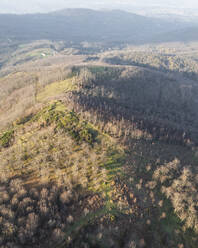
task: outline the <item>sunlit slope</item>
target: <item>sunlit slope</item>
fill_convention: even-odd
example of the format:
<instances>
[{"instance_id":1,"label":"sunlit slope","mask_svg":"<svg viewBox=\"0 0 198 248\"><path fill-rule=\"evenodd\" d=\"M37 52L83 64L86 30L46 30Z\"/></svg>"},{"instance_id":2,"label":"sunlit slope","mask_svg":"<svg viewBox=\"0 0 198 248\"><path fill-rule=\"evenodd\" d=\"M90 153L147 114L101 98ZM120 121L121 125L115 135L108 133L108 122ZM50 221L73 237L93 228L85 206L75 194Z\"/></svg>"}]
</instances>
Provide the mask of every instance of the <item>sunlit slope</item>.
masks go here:
<instances>
[{"instance_id":1,"label":"sunlit slope","mask_svg":"<svg viewBox=\"0 0 198 248\"><path fill-rule=\"evenodd\" d=\"M141 69L134 67L73 67L64 78L48 81L35 80L31 84L34 90L32 96L33 103L6 127L2 129L0 137L0 166L1 170L0 199L0 226L1 230L0 241L2 245L33 247L86 247L119 247L157 247L189 247L196 248L197 240L197 148L194 144L189 132L188 141L182 132L171 135L181 128L188 131L195 130L192 122L192 129L184 129L191 126L183 125L187 119L182 119L180 101L184 98L176 91L180 89L176 80L171 81L163 74ZM173 120L172 116L178 109L178 114ZM184 99L193 106L193 101L188 102L188 96ZM11 89L12 94L20 89ZM154 108L157 101L162 103ZM22 96L18 101L24 101ZM172 105L166 105L171 100ZM188 112L187 117L192 115Z\"/></svg>"},{"instance_id":2,"label":"sunlit slope","mask_svg":"<svg viewBox=\"0 0 198 248\"><path fill-rule=\"evenodd\" d=\"M42 228L41 219L44 213L46 221L50 221L52 214L51 204L57 208L59 203L69 206L73 203L73 207L68 209L69 219L62 220L64 224L64 228L58 229L61 235L48 242L62 243L73 224L80 227L86 225L90 218L94 220L99 215L108 218L112 215L117 214L121 211L116 202L118 195L115 181L118 177L122 177L122 169L125 159L125 155L123 150L113 139L97 130L94 126L84 120L75 112L67 109L63 103L59 101L55 101L34 114L19 119L13 124L12 129L7 130L1 134L0 142L1 172L1 189L2 194L0 211L3 211L4 204L7 203L7 209L14 215L6 224L4 219L7 215L2 212L3 218L3 222L2 230L5 242L18 236L17 243L21 243L28 244L28 238L37 237L39 242L44 242L41 241L37 232L27 233L23 232L23 238L20 238L20 225L17 224L20 218L25 218L25 215L34 216L37 220L37 228ZM47 199L46 208L39 207L39 202L35 205L35 197L31 191L41 191L45 195L38 200L45 198L51 190L56 192L57 201L52 202L51 198ZM47 236L57 231L53 224L53 228L48 225L49 231L44 235ZM7 225L14 227L7 235ZM63 218L64 214L57 209L57 214ZM90 199L95 196L96 202L92 204ZM19 202L14 203L14 199L19 197ZM83 224L81 219L88 215ZM90 203L85 204L89 195ZM126 202L126 210L129 211L129 207ZM22 207L23 213L18 210ZM78 207L81 201L82 206ZM35 206L30 208L30 205Z\"/></svg>"}]
</instances>

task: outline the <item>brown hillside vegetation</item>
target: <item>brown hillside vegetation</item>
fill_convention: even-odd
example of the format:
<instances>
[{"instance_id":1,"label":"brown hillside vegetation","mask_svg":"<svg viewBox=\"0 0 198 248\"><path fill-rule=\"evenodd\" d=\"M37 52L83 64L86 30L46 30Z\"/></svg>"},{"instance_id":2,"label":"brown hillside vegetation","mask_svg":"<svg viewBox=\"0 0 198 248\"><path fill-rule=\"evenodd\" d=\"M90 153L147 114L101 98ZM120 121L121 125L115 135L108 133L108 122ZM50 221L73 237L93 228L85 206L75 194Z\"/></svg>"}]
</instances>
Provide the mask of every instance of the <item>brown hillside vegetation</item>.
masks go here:
<instances>
[{"instance_id":1,"label":"brown hillside vegetation","mask_svg":"<svg viewBox=\"0 0 198 248\"><path fill-rule=\"evenodd\" d=\"M16 73L10 65L1 69L0 88L0 229L0 247L28 247L111 248L141 248L145 247L162 248L197 248L198 238L198 193L198 173L197 169L198 155L198 131L197 99L198 85L188 72L184 78L182 72L177 69L173 71L168 67L162 70L155 65L145 66L128 64L124 65L101 65L101 62L82 62L82 57L76 57L73 62L76 66L69 62L74 57L59 55L19 64L20 70ZM25 52L30 48L23 47L21 52ZM162 63L160 55L156 63ZM126 58L121 56L120 60L125 62ZM109 58L104 52L103 54L110 63ZM193 68L193 76L197 73ZM138 60L142 57L138 54Z\"/></svg>"}]
</instances>

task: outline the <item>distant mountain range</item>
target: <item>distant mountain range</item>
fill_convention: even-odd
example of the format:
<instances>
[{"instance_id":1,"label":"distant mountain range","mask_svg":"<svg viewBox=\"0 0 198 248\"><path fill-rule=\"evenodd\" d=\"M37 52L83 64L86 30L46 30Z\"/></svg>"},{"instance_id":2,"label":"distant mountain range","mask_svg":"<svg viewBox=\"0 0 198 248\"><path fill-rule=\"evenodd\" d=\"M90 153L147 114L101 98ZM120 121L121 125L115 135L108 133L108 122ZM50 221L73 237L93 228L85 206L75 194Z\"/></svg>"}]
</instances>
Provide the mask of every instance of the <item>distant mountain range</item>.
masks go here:
<instances>
[{"instance_id":1,"label":"distant mountain range","mask_svg":"<svg viewBox=\"0 0 198 248\"><path fill-rule=\"evenodd\" d=\"M118 10L106 11L98 11L87 9L67 9L59 11L53 12L47 14L28 14L24 15L4 14L0 14L0 38L20 40L38 40L42 39L57 40L62 40L74 42L80 42L84 41L95 42L119 42L142 43L154 41L162 41L167 39L166 34L169 33L169 40L186 40L186 38L191 39L197 38L194 32L194 28L187 31L181 31L185 24L180 22L162 20L155 18L147 17L130 13L128 12Z\"/></svg>"},{"instance_id":2,"label":"distant mountain range","mask_svg":"<svg viewBox=\"0 0 198 248\"><path fill-rule=\"evenodd\" d=\"M173 31L175 32L170 32L166 34L163 35L163 37L159 37L158 39L160 42L163 38L165 42L178 41L187 42L194 41L198 41L198 26L194 26L196 27L190 27L177 30Z\"/></svg>"}]
</instances>

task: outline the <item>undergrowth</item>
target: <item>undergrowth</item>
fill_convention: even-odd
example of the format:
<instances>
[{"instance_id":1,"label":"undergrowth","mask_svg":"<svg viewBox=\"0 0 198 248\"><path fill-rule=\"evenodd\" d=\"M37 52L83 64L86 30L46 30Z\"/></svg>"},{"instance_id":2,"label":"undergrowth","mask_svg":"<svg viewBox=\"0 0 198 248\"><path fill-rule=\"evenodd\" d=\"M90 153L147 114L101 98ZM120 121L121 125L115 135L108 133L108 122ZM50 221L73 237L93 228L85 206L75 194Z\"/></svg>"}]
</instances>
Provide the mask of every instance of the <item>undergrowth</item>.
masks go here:
<instances>
[{"instance_id":1,"label":"undergrowth","mask_svg":"<svg viewBox=\"0 0 198 248\"><path fill-rule=\"evenodd\" d=\"M9 130L5 131L2 135L1 133L0 140L0 147L6 148L10 146L13 140L14 136L14 130Z\"/></svg>"},{"instance_id":2,"label":"undergrowth","mask_svg":"<svg viewBox=\"0 0 198 248\"><path fill-rule=\"evenodd\" d=\"M82 121L78 115L78 114L73 111L67 111L64 105L60 102L56 102L47 107L33 118L34 121L39 120L44 122L40 125L47 126L54 124L55 126L54 128L55 132L61 130L67 133L77 142L85 142L91 145L93 145L96 140L98 133L97 131L92 128L91 127L86 121Z\"/></svg>"}]
</instances>

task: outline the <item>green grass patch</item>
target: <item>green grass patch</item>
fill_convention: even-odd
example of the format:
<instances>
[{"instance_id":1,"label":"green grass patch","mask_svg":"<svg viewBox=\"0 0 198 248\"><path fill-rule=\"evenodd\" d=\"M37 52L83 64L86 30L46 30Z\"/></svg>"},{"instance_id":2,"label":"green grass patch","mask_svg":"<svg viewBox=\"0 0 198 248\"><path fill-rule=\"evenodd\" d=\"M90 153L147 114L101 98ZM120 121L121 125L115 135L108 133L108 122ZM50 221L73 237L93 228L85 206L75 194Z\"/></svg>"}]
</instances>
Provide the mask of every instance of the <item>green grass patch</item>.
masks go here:
<instances>
[{"instance_id":1,"label":"green grass patch","mask_svg":"<svg viewBox=\"0 0 198 248\"><path fill-rule=\"evenodd\" d=\"M37 96L37 100L41 102L46 100L51 97L53 97L60 94L75 90L77 89L77 87L75 83L75 80L72 80L72 78L70 78L63 81L57 82L55 82L51 84L46 86Z\"/></svg>"},{"instance_id":2,"label":"green grass patch","mask_svg":"<svg viewBox=\"0 0 198 248\"><path fill-rule=\"evenodd\" d=\"M39 119L42 121L44 126L48 126L52 124L55 124L55 129L54 127L55 132L61 130L68 133L77 143L85 142L91 145L93 145L96 141L98 134L98 132L89 126L87 122L85 121L80 120L80 118L78 114L73 111L68 111L63 104L59 101L57 101L52 104L39 113L37 115L34 119L34 120Z\"/></svg>"},{"instance_id":3,"label":"green grass patch","mask_svg":"<svg viewBox=\"0 0 198 248\"><path fill-rule=\"evenodd\" d=\"M6 148L10 146L14 138L14 130L7 130L9 131L5 131L0 137L0 146L4 148Z\"/></svg>"},{"instance_id":4,"label":"green grass patch","mask_svg":"<svg viewBox=\"0 0 198 248\"><path fill-rule=\"evenodd\" d=\"M42 58L53 55L53 51L49 49L37 49L32 51L28 53L27 52L27 56L34 58Z\"/></svg>"}]
</instances>

